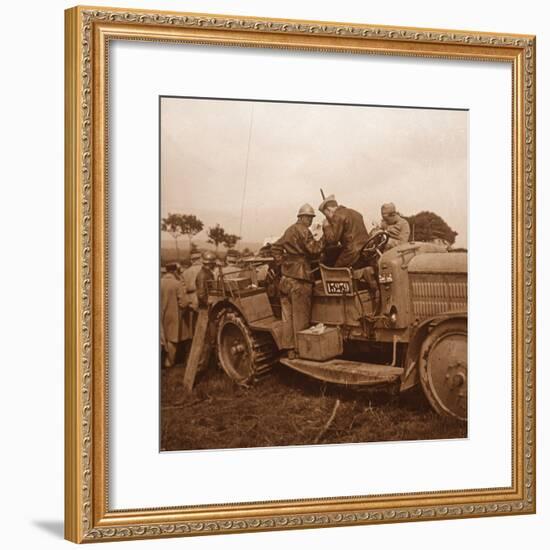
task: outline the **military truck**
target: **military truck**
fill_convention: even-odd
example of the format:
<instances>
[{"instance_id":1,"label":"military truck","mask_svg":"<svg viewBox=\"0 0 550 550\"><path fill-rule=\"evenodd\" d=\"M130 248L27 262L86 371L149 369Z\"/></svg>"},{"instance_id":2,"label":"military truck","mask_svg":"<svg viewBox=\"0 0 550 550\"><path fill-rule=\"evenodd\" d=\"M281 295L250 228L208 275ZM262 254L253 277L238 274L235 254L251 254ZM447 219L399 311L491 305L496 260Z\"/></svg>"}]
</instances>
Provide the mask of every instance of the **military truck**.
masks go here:
<instances>
[{"instance_id":1,"label":"military truck","mask_svg":"<svg viewBox=\"0 0 550 550\"><path fill-rule=\"evenodd\" d=\"M275 268L272 258L258 257L249 259L239 272L224 276L221 272L210 288L210 318L216 337L215 346L219 365L237 384L250 385L281 364L314 378L335 384L362 387L385 385L403 392L420 385L432 408L439 414L463 420L467 419L467 252L449 250L446 246L427 242L409 242L385 251L388 235L382 231L371 238L361 253L367 266L358 270L331 267L320 263L315 268L316 281L313 286L311 328L299 333L298 356L291 358L280 355L282 328L280 301L270 281L270 274Z\"/></svg>"}]
</instances>

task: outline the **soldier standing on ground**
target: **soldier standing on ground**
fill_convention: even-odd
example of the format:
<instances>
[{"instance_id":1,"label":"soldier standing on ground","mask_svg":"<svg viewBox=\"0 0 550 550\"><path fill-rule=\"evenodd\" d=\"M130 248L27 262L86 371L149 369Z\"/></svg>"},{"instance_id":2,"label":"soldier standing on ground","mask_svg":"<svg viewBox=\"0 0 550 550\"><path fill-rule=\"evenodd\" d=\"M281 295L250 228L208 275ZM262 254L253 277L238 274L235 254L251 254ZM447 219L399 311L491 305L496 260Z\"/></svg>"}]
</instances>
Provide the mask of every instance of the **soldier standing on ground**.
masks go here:
<instances>
[{"instance_id":1,"label":"soldier standing on ground","mask_svg":"<svg viewBox=\"0 0 550 550\"><path fill-rule=\"evenodd\" d=\"M216 265L216 256L212 251L207 251L202 254L202 266L196 277L196 291L198 307L200 309L208 309L208 285L209 281L213 281L215 278L214 273L214 269Z\"/></svg>"},{"instance_id":2,"label":"soldier standing on ground","mask_svg":"<svg viewBox=\"0 0 550 550\"><path fill-rule=\"evenodd\" d=\"M186 268L183 272L183 281L184 281L190 305L187 309L185 313L187 317L187 321L190 327L191 333L193 333L196 322L196 318L198 313L198 303L196 291L196 279L198 274L202 267L201 258L201 252L192 252L190 257L191 261L191 265Z\"/></svg>"},{"instance_id":3,"label":"soldier standing on ground","mask_svg":"<svg viewBox=\"0 0 550 550\"><path fill-rule=\"evenodd\" d=\"M200 314L208 314L208 309L209 283L215 280L214 270L216 265L216 254L210 251L205 251L202 255L202 266L196 277L196 290L198 307ZM214 324L210 322L206 335L201 356L198 363L198 371L203 371L207 368L215 336L215 331Z\"/></svg>"},{"instance_id":4,"label":"soldier standing on ground","mask_svg":"<svg viewBox=\"0 0 550 550\"><path fill-rule=\"evenodd\" d=\"M310 262L320 254L324 247L324 236L319 241L315 241L309 229L315 216L315 212L309 204L305 204L299 209L297 222L290 226L278 241L273 246L283 250L279 288L281 300L283 327L283 350L287 350L289 357L294 357L296 346L296 333L309 327L311 314L311 302L313 283L313 279Z\"/></svg>"},{"instance_id":5,"label":"soldier standing on ground","mask_svg":"<svg viewBox=\"0 0 550 550\"><path fill-rule=\"evenodd\" d=\"M410 228L408 221L402 217L399 213L397 213L395 205L392 203L387 203L382 205L381 210L382 219L380 227L389 234L390 238L386 246L386 250L390 249L401 244L409 242Z\"/></svg>"},{"instance_id":6,"label":"soldier standing on ground","mask_svg":"<svg viewBox=\"0 0 550 550\"><path fill-rule=\"evenodd\" d=\"M180 356L183 363L186 363L189 353L193 335L195 318L196 313L192 306L192 302L191 300L192 294L187 286L185 278L185 272L190 268L189 261L184 261L178 271L178 278L181 282L183 290L185 293L185 301L187 302L187 306L180 310L180 344L176 360L179 362L179 358Z\"/></svg>"},{"instance_id":7,"label":"soldier standing on ground","mask_svg":"<svg viewBox=\"0 0 550 550\"><path fill-rule=\"evenodd\" d=\"M190 257L191 261L191 265L186 268L183 273L183 279L185 283L188 295L191 302L191 305L194 310L198 310L198 303L196 293L196 278L202 267L201 258L201 252L193 252Z\"/></svg>"},{"instance_id":8,"label":"soldier standing on ground","mask_svg":"<svg viewBox=\"0 0 550 550\"><path fill-rule=\"evenodd\" d=\"M161 345L165 352L164 365L166 367L174 366L179 342L190 339L191 334L181 322L181 312L188 307L189 303L184 283L177 276L178 265L174 263L166 265L166 273L161 277L160 290L160 317Z\"/></svg>"},{"instance_id":9,"label":"soldier standing on ground","mask_svg":"<svg viewBox=\"0 0 550 550\"><path fill-rule=\"evenodd\" d=\"M330 195L320 204L319 209L326 217L323 223L323 231L327 245L338 246L337 257L334 263L334 267L363 267L358 265L361 255L361 251L369 238L369 234L364 223L363 216L358 212L354 210L338 204L334 195Z\"/></svg>"}]
</instances>

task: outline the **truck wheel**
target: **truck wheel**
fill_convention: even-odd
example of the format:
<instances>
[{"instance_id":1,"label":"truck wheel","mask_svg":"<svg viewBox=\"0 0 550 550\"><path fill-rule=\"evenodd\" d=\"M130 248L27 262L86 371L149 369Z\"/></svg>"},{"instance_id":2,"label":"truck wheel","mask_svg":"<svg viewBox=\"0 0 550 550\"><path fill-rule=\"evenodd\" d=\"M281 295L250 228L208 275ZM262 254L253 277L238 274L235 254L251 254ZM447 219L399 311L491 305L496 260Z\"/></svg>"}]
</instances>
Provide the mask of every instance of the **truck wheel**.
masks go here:
<instances>
[{"instance_id":1,"label":"truck wheel","mask_svg":"<svg viewBox=\"0 0 550 550\"><path fill-rule=\"evenodd\" d=\"M217 329L217 352L219 364L228 376L240 385L247 386L252 384L269 372L276 360L276 347L270 334L252 332L244 319L240 314L232 310L225 310L218 316Z\"/></svg>"},{"instance_id":2,"label":"truck wheel","mask_svg":"<svg viewBox=\"0 0 550 550\"><path fill-rule=\"evenodd\" d=\"M467 421L467 394L468 390L467 377L467 321L463 319L453 319L440 323L428 334L421 347L419 361L419 375L424 394L435 411L440 415L453 417L463 421Z\"/></svg>"}]
</instances>

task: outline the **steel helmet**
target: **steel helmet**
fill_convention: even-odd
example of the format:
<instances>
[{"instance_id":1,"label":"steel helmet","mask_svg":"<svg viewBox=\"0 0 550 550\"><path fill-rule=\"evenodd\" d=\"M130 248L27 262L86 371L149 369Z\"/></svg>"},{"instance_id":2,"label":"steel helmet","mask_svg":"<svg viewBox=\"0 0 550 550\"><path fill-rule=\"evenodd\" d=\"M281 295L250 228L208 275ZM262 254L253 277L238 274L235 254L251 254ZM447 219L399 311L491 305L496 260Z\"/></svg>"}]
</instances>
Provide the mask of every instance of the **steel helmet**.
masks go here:
<instances>
[{"instance_id":1,"label":"steel helmet","mask_svg":"<svg viewBox=\"0 0 550 550\"><path fill-rule=\"evenodd\" d=\"M315 217L315 212L312 206L307 203L303 205L302 205L299 210L297 216L306 216Z\"/></svg>"},{"instance_id":2,"label":"steel helmet","mask_svg":"<svg viewBox=\"0 0 550 550\"><path fill-rule=\"evenodd\" d=\"M215 264L217 258L215 253L211 251L204 251L202 254L202 263L205 264Z\"/></svg>"},{"instance_id":3,"label":"steel helmet","mask_svg":"<svg viewBox=\"0 0 550 550\"><path fill-rule=\"evenodd\" d=\"M323 200L319 206L319 211L323 213L324 213L325 209L330 206L338 206L338 204L335 198L335 194L332 194L326 197L323 197Z\"/></svg>"}]
</instances>

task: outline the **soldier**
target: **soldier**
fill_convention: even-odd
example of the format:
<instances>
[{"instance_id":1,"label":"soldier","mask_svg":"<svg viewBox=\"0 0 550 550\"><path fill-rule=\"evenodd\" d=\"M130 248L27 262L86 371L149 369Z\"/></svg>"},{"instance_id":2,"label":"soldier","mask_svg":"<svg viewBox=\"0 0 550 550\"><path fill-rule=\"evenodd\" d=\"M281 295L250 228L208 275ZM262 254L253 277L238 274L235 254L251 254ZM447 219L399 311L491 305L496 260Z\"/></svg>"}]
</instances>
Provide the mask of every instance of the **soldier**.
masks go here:
<instances>
[{"instance_id":1,"label":"soldier","mask_svg":"<svg viewBox=\"0 0 550 550\"><path fill-rule=\"evenodd\" d=\"M226 255L226 264L229 266L237 265L239 263L240 259L241 256L239 252L233 249L229 249Z\"/></svg>"},{"instance_id":2,"label":"soldier","mask_svg":"<svg viewBox=\"0 0 550 550\"><path fill-rule=\"evenodd\" d=\"M214 269L216 265L216 254L210 251L205 251L202 255L202 266L196 278L196 287L197 301L199 310L208 310L208 282L215 280ZM198 371L205 371L208 365L211 351L213 347L215 336L215 329L213 323L210 323L207 332L201 356L198 363Z\"/></svg>"},{"instance_id":3,"label":"soldier","mask_svg":"<svg viewBox=\"0 0 550 550\"><path fill-rule=\"evenodd\" d=\"M196 277L202 267L201 258L201 252L193 252L190 257L191 261L191 265L184 270L183 274L183 278L187 291L191 306L195 311L198 309L198 303L196 293Z\"/></svg>"},{"instance_id":4,"label":"soldier","mask_svg":"<svg viewBox=\"0 0 550 550\"><path fill-rule=\"evenodd\" d=\"M202 255L202 266L196 277L196 289L198 308L203 309L208 308L208 282L214 280L214 269L216 265L216 255L210 251L205 251Z\"/></svg>"},{"instance_id":5,"label":"soldier","mask_svg":"<svg viewBox=\"0 0 550 550\"><path fill-rule=\"evenodd\" d=\"M225 264L222 268L222 273L230 278L231 275L235 276L243 270L237 265L240 260L240 256L239 252L234 250L230 249L227 253L225 260Z\"/></svg>"},{"instance_id":6,"label":"soldier","mask_svg":"<svg viewBox=\"0 0 550 550\"><path fill-rule=\"evenodd\" d=\"M308 204L304 204L299 210L297 216L297 222L290 226L279 240L274 244L274 248L279 249L283 251L281 263L281 276L279 287L281 298L283 329L283 344L282 349L287 350L289 358L295 357L296 341L296 333L309 327L311 314L311 301L313 282L310 261L321 253L324 246L324 236L319 241L315 241L309 229L315 216L313 208Z\"/></svg>"},{"instance_id":7,"label":"soldier","mask_svg":"<svg viewBox=\"0 0 550 550\"><path fill-rule=\"evenodd\" d=\"M358 212L354 210L338 204L334 195L330 195L320 204L319 209L326 217L323 223L323 231L327 245L338 246L337 257L334 263L334 267L364 267L360 263L360 254L369 237L369 233L364 224L363 216Z\"/></svg>"},{"instance_id":8,"label":"soldier","mask_svg":"<svg viewBox=\"0 0 550 550\"><path fill-rule=\"evenodd\" d=\"M382 219L380 227L389 234L390 238L386 246L386 250L390 249L401 244L409 242L410 230L409 222L397 213L395 205L392 203L387 203L382 205L381 210Z\"/></svg>"},{"instance_id":9,"label":"soldier","mask_svg":"<svg viewBox=\"0 0 550 550\"><path fill-rule=\"evenodd\" d=\"M164 367L170 367L174 365L179 342L191 339L191 334L181 322L181 311L188 307L189 303L184 283L178 279L177 274L178 265L175 263L171 263L166 266L166 273L161 277L160 292L160 315L161 345L165 352Z\"/></svg>"},{"instance_id":10,"label":"soldier","mask_svg":"<svg viewBox=\"0 0 550 550\"><path fill-rule=\"evenodd\" d=\"M184 321L193 335L195 326L198 309L198 303L196 291L196 277L202 267L201 260L201 252L193 252L190 257L191 261L191 265L187 266L183 271L182 278L184 282L189 302L190 302L189 306L183 313Z\"/></svg>"}]
</instances>

